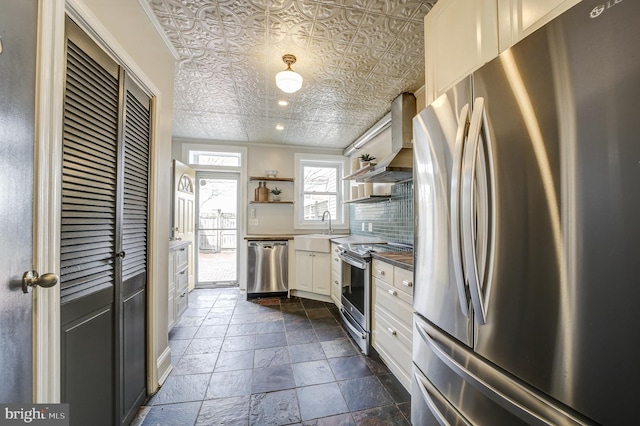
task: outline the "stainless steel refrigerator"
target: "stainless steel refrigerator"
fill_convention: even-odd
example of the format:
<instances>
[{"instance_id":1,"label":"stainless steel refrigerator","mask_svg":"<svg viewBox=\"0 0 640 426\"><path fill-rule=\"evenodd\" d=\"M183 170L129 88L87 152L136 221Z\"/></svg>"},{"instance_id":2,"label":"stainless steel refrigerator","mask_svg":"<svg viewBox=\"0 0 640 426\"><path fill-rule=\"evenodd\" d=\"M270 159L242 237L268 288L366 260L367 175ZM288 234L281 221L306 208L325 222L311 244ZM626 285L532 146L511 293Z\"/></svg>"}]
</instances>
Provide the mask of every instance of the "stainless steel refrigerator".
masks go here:
<instances>
[{"instance_id":1,"label":"stainless steel refrigerator","mask_svg":"<svg viewBox=\"0 0 640 426\"><path fill-rule=\"evenodd\" d=\"M414 425L445 424L459 425L580 424L624 425L637 423L640 413L640 213L640 2L631 0L584 0L569 11L509 49L420 112L414 120L414 187L416 219L412 421Z\"/></svg>"}]
</instances>

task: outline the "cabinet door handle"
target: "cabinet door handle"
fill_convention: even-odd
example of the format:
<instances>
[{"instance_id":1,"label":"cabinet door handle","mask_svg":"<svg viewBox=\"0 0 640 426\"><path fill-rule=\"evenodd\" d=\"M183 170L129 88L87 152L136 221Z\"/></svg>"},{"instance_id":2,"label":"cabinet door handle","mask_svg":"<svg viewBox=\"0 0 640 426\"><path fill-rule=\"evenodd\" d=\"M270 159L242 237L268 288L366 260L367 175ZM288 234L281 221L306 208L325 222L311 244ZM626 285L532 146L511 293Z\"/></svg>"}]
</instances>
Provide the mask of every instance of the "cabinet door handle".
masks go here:
<instances>
[{"instance_id":1,"label":"cabinet door handle","mask_svg":"<svg viewBox=\"0 0 640 426\"><path fill-rule=\"evenodd\" d=\"M394 336L397 335L397 332L391 328L388 328L389 333Z\"/></svg>"},{"instance_id":2,"label":"cabinet door handle","mask_svg":"<svg viewBox=\"0 0 640 426\"><path fill-rule=\"evenodd\" d=\"M387 291L389 292L388 293L393 296L397 296L397 291L391 289Z\"/></svg>"},{"instance_id":3,"label":"cabinet door handle","mask_svg":"<svg viewBox=\"0 0 640 426\"><path fill-rule=\"evenodd\" d=\"M402 283L404 286L408 287L412 287L413 284L412 281L407 280L403 280Z\"/></svg>"}]
</instances>

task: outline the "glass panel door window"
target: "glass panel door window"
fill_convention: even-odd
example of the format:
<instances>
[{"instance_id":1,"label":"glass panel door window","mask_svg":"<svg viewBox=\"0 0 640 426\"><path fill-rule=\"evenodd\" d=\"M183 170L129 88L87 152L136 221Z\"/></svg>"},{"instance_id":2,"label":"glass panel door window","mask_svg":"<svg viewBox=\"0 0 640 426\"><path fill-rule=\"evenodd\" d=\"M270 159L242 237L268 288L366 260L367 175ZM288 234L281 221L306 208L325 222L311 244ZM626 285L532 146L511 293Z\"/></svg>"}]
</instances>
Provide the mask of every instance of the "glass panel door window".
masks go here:
<instances>
[{"instance_id":1,"label":"glass panel door window","mask_svg":"<svg viewBox=\"0 0 640 426\"><path fill-rule=\"evenodd\" d=\"M214 173L198 172L196 176L197 186L197 266L197 286L237 284L238 258L237 254L238 242L238 211L239 175L235 173Z\"/></svg>"}]
</instances>

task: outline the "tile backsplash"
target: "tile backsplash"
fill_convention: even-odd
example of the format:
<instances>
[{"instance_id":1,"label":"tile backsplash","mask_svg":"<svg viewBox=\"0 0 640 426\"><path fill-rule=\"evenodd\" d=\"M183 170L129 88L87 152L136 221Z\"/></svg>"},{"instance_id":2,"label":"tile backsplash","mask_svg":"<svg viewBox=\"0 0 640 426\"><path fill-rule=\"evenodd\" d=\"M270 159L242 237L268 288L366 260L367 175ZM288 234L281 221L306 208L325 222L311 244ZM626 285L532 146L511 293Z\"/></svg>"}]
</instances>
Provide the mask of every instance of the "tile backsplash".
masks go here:
<instances>
[{"instance_id":1,"label":"tile backsplash","mask_svg":"<svg viewBox=\"0 0 640 426\"><path fill-rule=\"evenodd\" d=\"M372 203L350 205L350 233L354 235L379 237L391 242L414 244L413 182L409 181L393 185L391 189L391 198L387 201ZM368 223L372 224L372 232L368 231ZM365 231L361 231L363 222L365 226Z\"/></svg>"}]
</instances>

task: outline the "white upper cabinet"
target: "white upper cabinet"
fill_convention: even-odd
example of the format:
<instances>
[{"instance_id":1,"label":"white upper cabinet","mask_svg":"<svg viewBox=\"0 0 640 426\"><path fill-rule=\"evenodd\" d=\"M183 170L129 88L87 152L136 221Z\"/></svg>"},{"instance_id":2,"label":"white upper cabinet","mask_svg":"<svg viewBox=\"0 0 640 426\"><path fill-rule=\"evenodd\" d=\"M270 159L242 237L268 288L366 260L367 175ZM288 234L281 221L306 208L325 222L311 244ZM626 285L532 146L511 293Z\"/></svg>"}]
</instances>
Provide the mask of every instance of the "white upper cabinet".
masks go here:
<instances>
[{"instance_id":1,"label":"white upper cabinet","mask_svg":"<svg viewBox=\"0 0 640 426\"><path fill-rule=\"evenodd\" d=\"M511 46L579 2L581 0L440 0L425 17L425 78L426 104L430 103L462 79Z\"/></svg>"},{"instance_id":2,"label":"white upper cabinet","mask_svg":"<svg viewBox=\"0 0 640 426\"><path fill-rule=\"evenodd\" d=\"M500 52L504 51L528 35L541 27L573 6L581 1L579 0L498 0L499 46Z\"/></svg>"},{"instance_id":3,"label":"white upper cabinet","mask_svg":"<svg viewBox=\"0 0 640 426\"><path fill-rule=\"evenodd\" d=\"M440 0L425 17L425 30L426 100L428 104L474 70L498 55L498 44L497 5L496 0Z\"/></svg>"}]
</instances>

